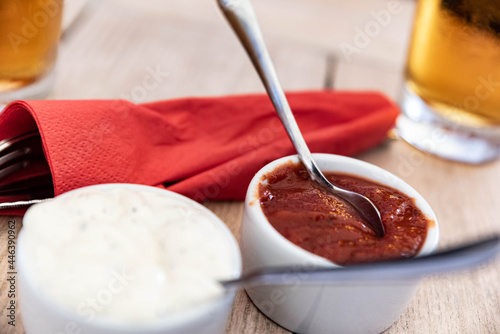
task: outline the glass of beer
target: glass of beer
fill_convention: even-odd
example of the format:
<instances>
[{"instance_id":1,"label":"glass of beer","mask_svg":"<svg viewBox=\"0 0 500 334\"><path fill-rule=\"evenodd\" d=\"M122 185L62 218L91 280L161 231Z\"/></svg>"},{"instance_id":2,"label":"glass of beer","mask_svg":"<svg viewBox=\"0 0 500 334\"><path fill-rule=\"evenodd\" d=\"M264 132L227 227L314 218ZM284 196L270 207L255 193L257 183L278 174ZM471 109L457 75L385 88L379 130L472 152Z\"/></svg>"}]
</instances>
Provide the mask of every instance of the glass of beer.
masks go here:
<instances>
[{"instance_id":1,"label":"glass of beer","mask_svg":"<svg viewBox=\"0 0 500 334\"><path fill-rule=\"evenodd\" d=\"M449 159L471 163L480 163L500 157L500 0L420 0L417 9L412 38L406 66L404 89L402 101L402 114L399 118L397 126L399 135L405 140L419 149Z\"/></svg>"},{"instance_id":2,"label":"glass of beer","mask_svg":"<svg viewBox=\"0 0 500 334\"><path fill-rule=\"evenodd\" d=\"M60 36L63 0L0 0L0 105L19 99L37 99L45 97L52 88L55 76L54 69L57 56L58 41Z\"/></svg>"}]
</instances>

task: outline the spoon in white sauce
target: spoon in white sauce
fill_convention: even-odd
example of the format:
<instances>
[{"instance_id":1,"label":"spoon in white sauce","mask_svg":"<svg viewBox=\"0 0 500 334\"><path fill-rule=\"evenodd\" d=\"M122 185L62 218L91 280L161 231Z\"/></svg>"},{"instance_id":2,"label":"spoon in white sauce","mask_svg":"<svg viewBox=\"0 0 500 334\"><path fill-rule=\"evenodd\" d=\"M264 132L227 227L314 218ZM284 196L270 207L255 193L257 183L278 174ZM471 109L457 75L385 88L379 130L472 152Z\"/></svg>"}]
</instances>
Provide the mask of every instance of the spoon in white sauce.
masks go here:
<instances>
[{"instance_id":1,"label":"spoon in white sauce","mask_svg":"<svg viewBox=\"0 0 500 334\"><path fill-rule=\"evenodd\" d=\"M332 268L322 268L307 270L297 267L268 268L246 274L239 278L219 282L227 289L236 288L242 286L282 285L286 284L283 279L284 275L299 277L301 284L329 284L365 282L404 280L419 278L429 275L468 269L491 260L500 253L500 235L489 238L426 256L397 260L389 262L383 262ZM292 284L297 284L296 280L286 280Z\"/></svg>"}]
</instances>

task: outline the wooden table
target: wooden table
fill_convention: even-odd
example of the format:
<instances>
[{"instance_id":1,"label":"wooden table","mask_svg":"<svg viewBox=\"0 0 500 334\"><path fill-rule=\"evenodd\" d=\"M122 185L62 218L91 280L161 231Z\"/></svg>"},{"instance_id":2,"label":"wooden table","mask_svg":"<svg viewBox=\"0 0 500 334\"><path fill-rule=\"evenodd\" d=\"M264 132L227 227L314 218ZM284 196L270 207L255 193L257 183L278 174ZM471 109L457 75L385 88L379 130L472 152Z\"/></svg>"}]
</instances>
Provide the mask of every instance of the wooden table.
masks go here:
<instances>
[{"instance_id":1,"label":"wooden table","mask_svg":"<svg viewBox=\"0 0 500 334\"><path fill-rule=\"evenodd\" d=\"M62 37L58 67L58 80L50 98L61 99L123 98L139 102L193 95L218 95L264 91L246 56L212 1L187 0L173 1L94 0L89 2L84 11L66 31ZM378 89L394 99L398 98L402 69L410 31L414 3L407 1L398 2L398 11L370 42L351 57L345 57L340 48L341 43L355 43L356 28L363 29L367 23L374 20L373 14L388 8L389 2L381 0L358 0L350 2L334 0L253 0L279 75L285 89L292 90L332 87L336 89ZM500 224L497 217L500 206L500 177L500 162L471 166L442 160L420 152L400 141L391 139L384 144L357 157L382 167L399 176L412 185L426 198L438 216L441 232L440 249L500 232ZM500 259L476 270L425 279L409 308L386 333L500 333ZM260 313L249 300L244 292L239 292L226 333L288 333ZM22 217L0 217L0 334L24 333L18 314L16 327L8 326L6 318L8 298L6 245L8 234L8 221L16 221L16 235L21 225ZM242 202L210 202L205 205L222 218L238 237L242 210ZM155 86L144 89L143 80L151 70L159 72Z\"/></svg>"}]
</instances>

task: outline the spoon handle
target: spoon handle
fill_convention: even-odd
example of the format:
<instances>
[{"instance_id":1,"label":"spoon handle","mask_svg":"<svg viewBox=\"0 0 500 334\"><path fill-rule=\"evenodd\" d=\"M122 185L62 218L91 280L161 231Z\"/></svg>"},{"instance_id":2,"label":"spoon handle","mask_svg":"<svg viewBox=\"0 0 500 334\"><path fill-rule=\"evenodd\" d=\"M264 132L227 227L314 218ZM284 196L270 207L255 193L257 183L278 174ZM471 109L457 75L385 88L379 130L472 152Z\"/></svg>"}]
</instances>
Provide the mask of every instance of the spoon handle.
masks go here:
<instances>
[{"instance_id":1,"label":"spoon handle","mask_svg":"<svg viewBox=\"0 0 500 334\"><path fill-rule=\"evenodd\" d=\"M269 268L249 273L240 278L221 282L225 289L236 288L242 285L249 286L298 284L311 285L322 285L334 283L350 283L377 284L383 282L393 282L397 280L403 281L420 278L427 275L459 270L467 269L493 259L500 251L500 236L495 236L490 238L426 256L392 261L342 267L310 269L312 265L308 265L309 269L305 269L299 266L284 268Z\"/></svg>"},{"instance_id":2,"label":"spoon handle","mask_svg":"<svg viewBox=\"0 0 500 334\"><path fill-rule=\"evenodd\" d=\"M315 162L297 124L278 79L258 25L250 0L217 0L223 13L244 47L259 75L277 112L280 119L301 161L312 180L326 189L332 194L342 198L348 202L365 218L367 225L373 229L377 236L382 237L385 232L379 211L369 199L359 194L336 187L327 180Z\"/></svg>"},{"instance_id":3,"label":"spoon handle","mask_svg":"<svg viewBox=\"0 0 500 334\"><path fill-rule=\"evenodd\" d=\"M281 120L302 162L305 166L307 170L318 169L309 150L296 122L279 81L268 52L252 6L250 0L218 0L219 5L226 18L243 45L259 75Z\"/></svg>"}]
</instances>

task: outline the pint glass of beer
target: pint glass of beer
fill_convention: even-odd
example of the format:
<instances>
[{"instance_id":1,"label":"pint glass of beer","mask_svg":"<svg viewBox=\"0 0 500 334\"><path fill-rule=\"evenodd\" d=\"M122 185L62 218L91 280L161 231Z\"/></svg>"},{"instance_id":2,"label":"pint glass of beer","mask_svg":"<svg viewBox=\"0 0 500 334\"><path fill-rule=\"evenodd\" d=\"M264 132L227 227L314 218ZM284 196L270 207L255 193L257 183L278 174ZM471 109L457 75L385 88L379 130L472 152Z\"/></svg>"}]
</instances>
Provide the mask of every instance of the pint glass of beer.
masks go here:
<instances>
[{"instance_id":1,"label":"pint glass of beer","mask_svg":"<svg viewBox=\"0 0 500 334\"><path fill-rule=\"evenodd\" d=\"M35 99L45 97L53 86L54 78L54 67L57 55L57 47L60 34L63 0L0 0L0 105L16 99Z\"/></svg>"},{"instance_id":2,"label":"pint glass of beer","mask_svg":"<svg viewBox=\"0 0 500 334\"><path fill-rule=\"evenodd\" d=\"M404 90L401 106L403 111L397 125L400 136L411 144L422 150L447 158L472 163L479 163L500 157L500 0L420 0L417 9L412 38L406 66Z\"/></svg>"}]
</instances>

